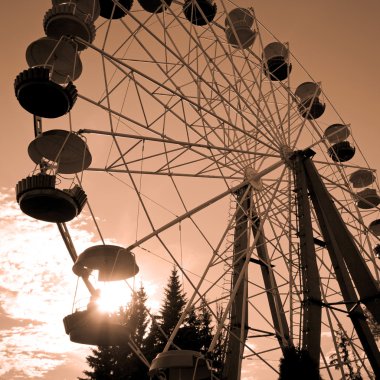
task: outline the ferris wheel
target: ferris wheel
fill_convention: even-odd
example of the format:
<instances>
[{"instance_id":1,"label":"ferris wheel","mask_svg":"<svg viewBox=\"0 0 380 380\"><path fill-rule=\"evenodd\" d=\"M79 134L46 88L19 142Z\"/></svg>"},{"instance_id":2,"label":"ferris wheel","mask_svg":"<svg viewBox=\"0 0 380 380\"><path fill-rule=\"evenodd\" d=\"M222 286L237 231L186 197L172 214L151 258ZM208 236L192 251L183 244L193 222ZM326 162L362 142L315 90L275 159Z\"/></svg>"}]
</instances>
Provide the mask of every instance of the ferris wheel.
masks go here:
<instances>
[{"instance_id":1,"label":"ferris wheel","mask_svg":"<svg viewBox=\"0 0 380 380\"><path fill-rule=\"evenodd\" d=\"M288 347L302 347L319 367L323 378L335 378L335 371L329 362L329 355L338 350L336 333L340 330L350 342L355 360L367 378L380 378L380 354L368 322L369 314L380 324L379 288L380 224L379 208L380 200L375 173L368 165L353 137L356 128L342 119L324 93L322 84L311 77L292 54L288 44L273 36L245 1L173 0L53 0L51 7L42 18L45 36L31 43L26 52L28 68L17 76L14 88L20 105L34 116L35 138L27 149L34 166L32 174L17 183L17 200L23 212L35 218L57 224L74 263L73 272L83 279L94 299L98 292L91 280L94 271L99 271L98 281L118 281L132 277L146 265L157 265L163 260L174 263L181 272L188 297L183 319L191 309L205 303L216 318L217 304L225 311L216 321L215 337L209 348L211 353L220 334L226 335L227 351L223 378L240 380L242 369L254 362L269 379L277 379L279 362ZM127 329L103 318L94 319L91 301L86 310L78 311L65 317L65 328L72 341L87 344L122 344L130 337ZM207 358L198 353L171 350L176 328L162 353L149 365L152 377L165 370L169 379L177 379L178 365L186 379L212 378ZM85 183L94 183L102 193L101 202L128 218L125 247L107 244ZM78 255L66 224L87 208L103 242ZM344 363L338 362L340 376L344 375ZM53 128L43 131L44 121ZM67 128L57 127L65 119Z\"/></svg>"}]
</instances>

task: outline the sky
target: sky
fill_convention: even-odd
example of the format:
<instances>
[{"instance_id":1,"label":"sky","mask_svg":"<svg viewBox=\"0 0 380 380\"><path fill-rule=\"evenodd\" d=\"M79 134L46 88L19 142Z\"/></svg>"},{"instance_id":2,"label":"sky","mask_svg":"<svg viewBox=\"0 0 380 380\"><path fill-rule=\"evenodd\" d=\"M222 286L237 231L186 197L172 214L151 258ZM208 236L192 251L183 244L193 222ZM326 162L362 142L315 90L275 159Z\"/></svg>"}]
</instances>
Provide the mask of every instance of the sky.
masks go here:
<instances>
[{"instance_id":1,"label":"sky","mask_svg":"<svg viewBox=\"0 0 380 380\"><path fill-rule=\"evenodd\" d=\"M33 139L32 116L20 107L14 95L13 82L17 74L26 68L25 51L30 42L43 36L42 19L51 2L47 0L34 1L0 2L0 43L3 53L0 87L2 108L1 127L3 132L0 142L0 238L0 379L39 379L43 380L74 379L86 368L84 357L90 349L69 342L63 328L62 318L71 312L77 281L71 270L71 261L55 226L50 224L33 220L20 212L14 196L14 185L34 168L27 154L27 146ZM325 92L339 113L352 127L354 136L371 167L379 171L378 141L380 137L377 112L380 99L378 67L380 52L378 48L380 3L376 0L341 0L312 2L299 0L258 0L251 3L260 21L282 41L289 41L292 52L317 81L321 81ZM114 203L100 202L110 194L118 189L112 185L106 191L101 189L94 173L88 181L88 192L95 200L96 214L108 241L124 245L130 244L134 237L133 217L119 212ZM140 264L142 280L151 298L151 307L156 308L161 297L162 283L167 277L172 266L162 260L159 268L149 265L149 258L143 257ZM78 252L100 241L87 212L69 226ZM76 117L88 129L94 122L85 113ZM79 284L79 292L75 302L82 303L87 295L83 286ZM196 264L184 255L183 259L191 270L197 271ZM243 380L260 380L246 369ZM199 203L202 198L194 192L193 205ZM80 81L81 86L92 86L90 79ZM120 194L116 193L110 197L122 202ZM175 245L181 237L177 234L171 243ZM94 72L91 79L98 80L99 73ZM67 129L67 119L61 123Z\"/></svg>"}]
</instances>

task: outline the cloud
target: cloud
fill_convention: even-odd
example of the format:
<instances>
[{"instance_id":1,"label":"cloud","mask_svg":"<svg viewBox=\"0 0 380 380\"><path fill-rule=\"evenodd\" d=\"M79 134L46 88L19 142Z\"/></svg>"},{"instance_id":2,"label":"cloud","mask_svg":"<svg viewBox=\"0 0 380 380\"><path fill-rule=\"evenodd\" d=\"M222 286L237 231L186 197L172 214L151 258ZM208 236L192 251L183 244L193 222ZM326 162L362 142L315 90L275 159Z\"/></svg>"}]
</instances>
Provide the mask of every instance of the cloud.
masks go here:
<instances>
[{"instance_id":1,"label":"cloud","mask_svg":"<svg viewBox=\"0 0 380 380\"><path fill-rule=\"evenodd\" d=\"M82 368L86 367L85 356L88 352L88 348L70 342L68 337L65 333L62 321L63 317L72 311L74 295L76 291L77 277L71 272L72 262L55 225L38 221L22 214L13 198L12 192L4 190L0 192L0 230L1 234L0 259L0 379L27 379L36 378L40 379L57 368L66 368L71 366L68 360L67 352L75 353L77 363L81 362ZM78 223L82 224L81 230L77 229L75 223L70 224L70 232L79 252L83 248L93 244L93 234L82 228L86 221L84 216ZM89 296L82 285L82 290L77 297L81 299ZM76 368L76 375L67 375L71 379L80 375L81 371ZM64 376L55 378L64 379Z\"/></svg>"},{"instance_id":2,"label":"cloud","mask_svg":"<svg viewBox=\"0 0 380 380\"><path fill-rule=\"evenodd\" d=\"M15 319L9 316L0 305L0 330L9 330L15 327L29 326L29 325L33 324L37 324L39 323L30 319ZM1 289L0 292L1 294Z\"/></svg>"},{"instance_id":3,"label":"cloud","mask_svg":"<svg viewBox=\"0 0 380 380\"><path fill-rule=\"evenodd\" d=\"M30 377L25 377L25 373L21 370L20 370L13 368L12 369L4 373L2 374L4 375L0 375L0 380L7 380L11 379L18 380L28 379L30 380Z\"/></svg>"},{"instance_id":4,"label":"cloud","mask_svg":"<svg viewBox=\"0 0 380 380\"><path fill-rule=\"evenodd\" d=\"M83 357L78 355L69 353L70 354L65 355L64 362L60 365L49 371L44 375L44 380L70 380L75 379L79 376L83 375L83 370L87 369L83 364Z\"/></svg>"},{"instance_id":5,"label":"cloud","mask_svg":"<svg viewBox=\"0 0 380 380\"><path fill-rule=\"evenodd\" d=\"M59 361L53 360L52 362L48 357L44 362L47 372L41 373L41 370L33 371L13 368L2 375L0 375L0 380L48 380L72 380L83 374L83 370L88 369L83 364L83 356L74 358L74 355L69 355L63 356L62 354ZM24 364L29 366L34 363L28 362ZM38 365L40 366L42 362L41 357ZM50 367L53 369L49 369L51 364L54 364Z\"/></svg>"},{"instance_id":6,"label":"cloud","mask_svg":"<svg viewBox=\"0 0 380 380\"><path fill-rule=\"evenodd\" d=\"M85 358L90 352L89 347L72 343L65 333L62 319L76 308L84 307L88 303L89 294L82 282L77 283L77 278L72 271L72 261L55 224L40 222L23 214L14 200L13 190L0 189L0 232L1 236L0 253L0 379L32 379L55 380L72 379L80 376L87 366ZM136 278L130 280L133 287L139 287L142 281L148 296L147 306L154 312L158 311L162 295L162 288L155 279L163 277L161 272L139 263L140 271ZM68 224L71 237L78 253L95 244L99 244L90 230L87 216L83 211L81 216ZM117 294L122 298L125 290ZM109 240L108 244L118 244ZM96 286L103 285L97 282Z\"/></svg>"}]
</instances>

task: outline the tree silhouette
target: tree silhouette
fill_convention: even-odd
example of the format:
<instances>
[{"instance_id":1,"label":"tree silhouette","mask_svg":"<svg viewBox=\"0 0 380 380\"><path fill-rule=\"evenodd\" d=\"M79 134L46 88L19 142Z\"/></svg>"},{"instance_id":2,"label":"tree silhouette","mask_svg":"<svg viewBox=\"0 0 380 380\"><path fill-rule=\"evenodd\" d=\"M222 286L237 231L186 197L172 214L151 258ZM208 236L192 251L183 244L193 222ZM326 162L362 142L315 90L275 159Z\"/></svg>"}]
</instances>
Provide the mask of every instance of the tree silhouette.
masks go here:
<instances>
[{"instance_id":1,"label":"tree silhouette","mask_svg":"<svg viewBox=\"0 0 380 380\"><path fill-rule=\"evenodd\" d=\"M183 311L186 301L185 295L182 291L177 269L174 267L169 278L166 288L164 290L164 297L162 306L161 306L159 314L154 316L154 320L147 338L147 346L149 347L148 360L152 360L156 355L164 349L168 337L169 337L177 323ZM174 342L175 345L178 340L178 337Z\"/></svg>"},{"instance_id":2,"label":"tree silhouette","mask_svg":"<svg viewBox=\"0 0 380 380\"><path fill-rule=\"evenodd\" d=\"M378 324L372 315L368 310L369 309L364 308L364 313L368 323L369 327L371 330L376 341L379 341L380 339L380 324Z\"/></svg>"},{"instance_id":3,"label":"tree silhouette","mask_svg":"<svg viewBox=\"0 0 380 380\"><path fill-rule=\"evenodd\" d=\"M151 319L145 305L147 297L143 287L133 295L131 303L126 309L120 309L115 316L121 324L128 326L131 332L131 337L149 363L163 350L170 335L173 331L184 310L186 303L186 297L183 291L177 270L174 266L164 291L164 296L159 313ZM147 367L131 348L127 346L116 346L110 347L98 346L86 359L91 369L83 372L87 377L79 380L106 380L110 379L121 380L130 380L134 379L145 380L149 379ZM212 316L204 300L197 309L191 308L183 323L180 327L172 345L169 349L176 349L191 350L206 353L213 337ZM211 359L216 359L215 374L222 368L223 352L222 346L225 342L220 336L214 355L209 355Z\"/></svg>"},{"instance_id":4,"label":"tree silhouette","mask_svg":"<svg viewBox=\"0 0 380 380\"><path fill-rule=\"evenodd\" d=\"M213 372L218 379L222 379L223 370L226 357L227 341L227 331L224 328L219 335L216 343L215 348L212 352L207 355L212 360ZM218 306L216 314L216 320L221 320L224 311L222 307Z\"/></svg>"},{"instance_id":5,"label":"tree silhouette","mask_svg":"<svg viewBox=\"0 0 380 380\"><path fill-rule=\"evenodd\" d=\"M194 307L190 311L183 324L180 328L174 340L174 343L184 350L188 350L201 351L202 344L200 340L201 340L200 333L200 321L196 313Z\"/></svg>"},{"instance_id":6,"label":"tree silhouette","mask_svg":"<svg viewBox=\"0 0 380 380\"><path fill-rule=\"evenodd\" d=\"M134 293L129 307L123 315L124 320L121 320L122 324L127 325L133 332L130 337L139 349L145 357L146 345L146 338L148 323L148 313L145 305L147 298L144 288L141 286L138 292ZM140 380L149 379L147 372L148 368L135 353L128 347L119 347L118 353L118 370L120 373L122 379L142 379Z\"/></svg>"},{"instance_id":7,"label":"tree silhouette","mask_svg":"<svg viewBox=\"0 0 380 380\"><path fill-rule=\"evenodd\" d=\"M213 362L214 374L219 377L222 371L225 357L225 334L220 334L216 347L213 353L206 353L213 338L212 315L207 305L206 300L203 300L198 308L192 307L178 331L174 339L173 344L169 349L176 349L177 347L183 350L191 350L203 353ZM182 290L182 286L180 282L177 269L173 268L170 278L164 292L164 298L160 313L157 317L157 326L152 325L148 339L150 347L154 347L156 353L161 352L165 346L168 337L174 329L184 310L186 302L186 297ZM218 308L217 315L217 320L222 314L222 310ZM161 333L160 329L165 332L166 337Z\"/></svg>"},{"instance_id":8,"label":"tree silhouette","mask_svg":"<svg viewBox=\"0 0 380 380\"><path fill-rule=\"evenodd\" d=\"M202 344L201 348L200 346L200 350L203 354L204 353L206 352L213 338L213 333L212 335L213 330L212 323L212 315L205 302L205 300L202 300L199 317L200 322L199 333L199 338Z\"/></svg>"},{"instance_id":9,"label":"tree silhouette","mask_svg":"<svg viewBox=\"0 0 380 380\"><path fill-rule=\"evenodd\" d=\"M161 327L165 333L169 335L173 330L181 316L186 302L185 294L182 291L182 286L180 282L178 272L176 268L174 267L164 292L165 296L163 303L163 305L160 310Z\"/></svg>"},{"instance_id":10,"label":"tree silhouette","mask_svg":"<svg viewBox=\"0 0 380 380\"><path fill-rule=\"evenodd\" d=\"M115 379L114 374L114 370L116 363L115 352L113 347L108 347L100 346L96 349L92 349L92 355L87 356L86 360L89 366L93 370L87 370L83 373L88 377L84 378L77 378L80 380L95 380L102 379L106 380L111 379Z\"/></svg>"},{"instance_id":11,"label":"tree silhouette","mask_svg":"<svg viewBox=\"0 0 380 380\"><path fill-rule=\"evenodd\" d=\"M204 300L198 309L193 306L190 310L183 323L180 327L173 341L174 345L184 350L191 350L204 353L206 352L212 339L212 316ZM160 310L159 325L168 337L173 331L184 310L186 303L186 296L182 290L182 286L179 277L177 269L173 268L172 272L165 290L165 297L163 301L163 305ZM167 339L166 338L161 342L158 345L159 353L164 347ZM175 349L174 346L169 349Z\"/></svg>"}]
</instances>

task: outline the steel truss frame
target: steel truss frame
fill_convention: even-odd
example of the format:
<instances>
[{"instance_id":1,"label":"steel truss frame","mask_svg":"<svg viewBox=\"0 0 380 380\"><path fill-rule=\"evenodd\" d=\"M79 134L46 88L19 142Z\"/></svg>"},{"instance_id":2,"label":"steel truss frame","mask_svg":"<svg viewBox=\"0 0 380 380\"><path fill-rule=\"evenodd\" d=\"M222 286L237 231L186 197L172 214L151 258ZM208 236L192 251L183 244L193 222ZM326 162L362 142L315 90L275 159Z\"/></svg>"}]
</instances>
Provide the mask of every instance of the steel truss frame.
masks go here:
<instances>
[{"instance_id":1,"label":"steel truss frame","mask_svg":"<svg viewBox=\"0 0 380 380\"><path fill-rule=\"evenodd\" d=\"M321 316L323 307L334 308L333 306L322 302L319 273L315 245L322 242L314 237L312 218L312 208L315 212L319 229L324 240L323 244L329 254L346 309L376 378L380 378L380 353L368 324L362 305L370 311L376 321L380 324L380 290L350 232L339 213L311 158L315 153L310 149L294 152L287 163L293 172L297 206L300 248L300 259L303 293L303 310L302 349L307 350L312 360L319 365L321 349ZM269 257L263 228L257 215L252 198L251 188L245 186L235 192L238 210L235 217L235 224L232 283L233 287L238 286L231 308L230 317L230 326L227 337L228 345L224 377L230 380L239 380L244 346L249 328L248 321L247 266L243 266L246 256L250 255L249 236L250 230L255 238L257 254L260 260L249 260L260 265L276 336L282 350L293 345L292 339L279 294ZM237 279L241 276L241 270L245 270L243 282L237 283Z\"/></svg>"}]
</instances>

